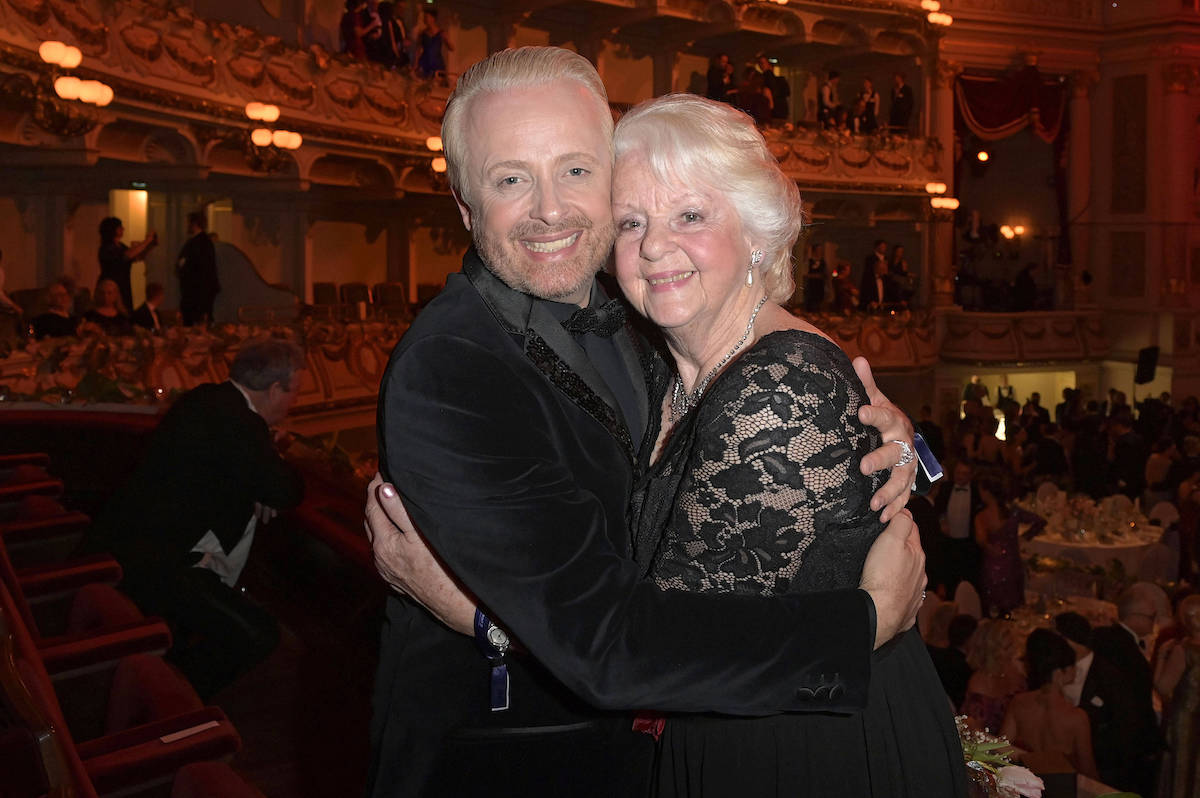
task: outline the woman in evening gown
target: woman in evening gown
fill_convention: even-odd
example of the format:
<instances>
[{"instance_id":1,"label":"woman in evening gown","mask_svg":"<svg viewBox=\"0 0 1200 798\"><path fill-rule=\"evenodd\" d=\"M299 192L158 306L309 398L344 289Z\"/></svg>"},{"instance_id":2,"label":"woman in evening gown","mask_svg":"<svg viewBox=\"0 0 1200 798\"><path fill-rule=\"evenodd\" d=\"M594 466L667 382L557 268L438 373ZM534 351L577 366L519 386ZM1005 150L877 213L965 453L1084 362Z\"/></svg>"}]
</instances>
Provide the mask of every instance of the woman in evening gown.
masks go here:
<instances>
[{"instance_id":1,"label":"woman in evening gown","mask_svg":"<svg viewBox=\"0 0 1200 798\"><path fill-rule=\"evenodd\" d=\"M866 394L845 353L820 331L788 313L777 304L791 294L791 251L802 222L798 191L780 169L750 119L726 105L687 95L671 95L639 105L620 121L615 135L614 210L617 276L633 307L661 328L677 368L659 367L653 386L651 428L629 514L638 557L648 575L664 590L771 595L857 587L866 554L883 526L868 502L883 476L861 474L860 459L884 442L856 416ZM867 708L858 714L800 713L750 719L711 715L671 716L665 722L657 783L662 796L765 796L931 798L966 795L962 750L944 692L915 627L879 648L874 655Z\"/></svg>"},{"instance_id":2,"label":"woman in evening gown","mask_svg":"<svg viewBox=\"0 0 1200 798\"><path fill-rule=\"evenodd\" d=\"M1155 676L1155 687L1164 698L1164 730L1168 749L1163 758L1158 784L1158 798L1193 798L1200 794L1200 596L1193 595L1183 599L1177 611L1178 622L1184 633L1183 638L1172 642L1161 652Z\"/></svg>"}]
</instances>

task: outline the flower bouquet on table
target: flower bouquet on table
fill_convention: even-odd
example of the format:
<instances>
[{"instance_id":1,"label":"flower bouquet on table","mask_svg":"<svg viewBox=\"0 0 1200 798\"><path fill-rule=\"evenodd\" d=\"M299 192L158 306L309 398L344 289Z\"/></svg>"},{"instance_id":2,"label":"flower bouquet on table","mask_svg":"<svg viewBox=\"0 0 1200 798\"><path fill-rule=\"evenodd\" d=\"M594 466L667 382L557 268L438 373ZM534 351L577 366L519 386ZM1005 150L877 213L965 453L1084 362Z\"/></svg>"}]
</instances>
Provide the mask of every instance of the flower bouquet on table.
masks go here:
<instances>
[{"instance_id":1,"label":"flower bouquet on table","mask_svg":"<svg viewBox=\"0 0 1200 798\"><path fill-rule=\"evenodd\" d=\"M1041 798L1044 787L1043 781L1026 768L1012 764L1010 757L1014 747L1005 738L988 733L969 729L966 716L958 716L955 720L963 750L969 781L969 795L975 798Z\"/></svg>"}]
</instances>

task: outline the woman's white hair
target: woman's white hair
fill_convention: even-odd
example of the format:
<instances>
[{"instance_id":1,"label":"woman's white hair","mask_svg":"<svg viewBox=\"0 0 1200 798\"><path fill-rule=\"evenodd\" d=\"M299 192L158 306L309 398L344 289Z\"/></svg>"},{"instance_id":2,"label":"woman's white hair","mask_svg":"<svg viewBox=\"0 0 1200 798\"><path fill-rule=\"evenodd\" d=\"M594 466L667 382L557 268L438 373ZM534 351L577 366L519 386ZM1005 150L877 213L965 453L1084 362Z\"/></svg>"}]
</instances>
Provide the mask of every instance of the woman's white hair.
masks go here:
<instances>
[{"instance_id":1,"label":"woman's white hair","mask_svg":"<svg viewBox=\"0 0 1200 798\"><path fill-rule=\"evenodd\" d=\"M720 193L733 204L745 231L763 248L762 277L767 298L780 304L790 298L794 290L792 248L803 226L803 210L797 185L784 174L750 117L726 104L687 94L670 94L638 104L620 119L614 134L614 151L617 158L638 150L646 155L654 178L665 184L687 185L699 182Z\"/></svg>"},{"instance_id":2,"label":"woman's white hair","mask_svg":"<svg viewBox=\"0 0 1200 798\"><path fill-rule=\"evenodd\" d=\"M556 47L527 46L497 52L474 64L461 75L449 100L443 117L442 138L450 185L464 203L471 205L465 171L468 148L464 130L472 100L482 94L543 86L563 80L579 82L594 96L601 112L600 118L606 140L611 139L613 124L612 114L604 85L594 66L584 57L572 51Z\"/></svg>"}]
</instances>

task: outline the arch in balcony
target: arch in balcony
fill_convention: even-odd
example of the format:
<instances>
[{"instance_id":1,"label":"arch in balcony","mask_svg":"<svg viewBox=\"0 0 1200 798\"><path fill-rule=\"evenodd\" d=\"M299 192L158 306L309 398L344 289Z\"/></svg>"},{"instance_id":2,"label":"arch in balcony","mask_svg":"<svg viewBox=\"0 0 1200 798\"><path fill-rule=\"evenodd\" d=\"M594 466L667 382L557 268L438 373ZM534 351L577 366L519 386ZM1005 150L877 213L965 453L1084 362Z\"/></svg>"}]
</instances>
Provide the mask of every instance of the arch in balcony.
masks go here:
<instances>
[{"instance_id":1,"label":"arch in balcony","mask_svg":"<svg viewBox=\"0 0 1200 798\"><path fill-rule=\"evenodd\" d=\"M706 22L714 24L733 24L737 19L738 15L737 10L732 2L728 2L728 0L715 0L708 4L704 11L704 17Z\"/></svg>"},{"instance_id":2,"label":"arch in balcony","mask_svg":"<svg viewBox=\"0 0 1200 798\"><path fill-rule=\"evenodd\" d=\"M913 56L922 54L926 49L926 44L923 38L913 32L889 29L880 31L875 36L871 46L872 51L894 55Z\"/></svg>"},{"instance_id":3,"label":"arch in balcony","mask_svg":"<svg viewBox=\"0 0 1200 798\"><path fill-rule=\"evenodd\" d=\"M292 153L280 152L276 155L277 162L271 164L253 159L251 149L247 147L245 142L233 137L213 139L208 143L205 158L207 165L215 172L246 175L259 174L263 176L271 175L281 177L300 178L300 169L297 160Z\"/></svg>"},{"instance_id":4,"label":"arch in balcony","mask_svg":"<svg viewBox=\"0 0 1200 798\"><path fill-rule=\"evenodd\" d=\"M821 19L812 26L811 41L818 43L850 48L866 48L870 42L870 37L862 27L844 21L831 19Z\"/></svg>"},{"instance_id":5,"label":"arch in balcony","mask_svg":"<svg viewBox=\"0 0 1200 798\"><path fill-rule=\"evenodd\" d=\"M392 170L382 162L374 159L348 156L336 154L326 154L316 158L308 167L302 176L306 179L319 184L353 187L372 193L387 194L395 190L397 182Z\"/></svg>"}]
</instances>

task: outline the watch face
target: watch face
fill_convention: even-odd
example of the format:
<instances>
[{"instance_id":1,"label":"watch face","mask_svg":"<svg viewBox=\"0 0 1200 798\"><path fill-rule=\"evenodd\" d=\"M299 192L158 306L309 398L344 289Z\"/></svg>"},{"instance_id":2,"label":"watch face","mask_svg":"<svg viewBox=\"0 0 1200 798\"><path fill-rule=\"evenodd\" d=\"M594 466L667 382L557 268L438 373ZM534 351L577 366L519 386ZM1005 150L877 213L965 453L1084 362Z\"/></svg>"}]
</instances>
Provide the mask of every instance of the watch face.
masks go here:
<instances>
[{"instance_id":1,"label":"watch face","mask_svg":"<svg viewBox=\"0 0 1200 798\"><path fill-rule=\"evenodd\" d=\"M489 643L502 652L503 652L509 647L509 639L505 631L492 624L487 631L487 639Z\"/></svg>"}]
</instances>

